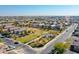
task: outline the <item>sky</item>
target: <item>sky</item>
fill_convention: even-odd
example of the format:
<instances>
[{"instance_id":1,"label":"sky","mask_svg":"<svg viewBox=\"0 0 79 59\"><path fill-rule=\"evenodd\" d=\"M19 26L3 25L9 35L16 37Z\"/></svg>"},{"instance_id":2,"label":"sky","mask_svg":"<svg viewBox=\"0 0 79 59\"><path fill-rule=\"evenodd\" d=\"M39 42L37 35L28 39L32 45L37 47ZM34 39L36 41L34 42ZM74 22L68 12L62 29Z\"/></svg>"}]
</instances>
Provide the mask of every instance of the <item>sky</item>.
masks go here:
<instances>
[{"instance_id":1,"label":"sky","mask_svg":"<svg viewBox=\"0 0 79 59\"><path fill-rule=\"evenodd\" d=\"M60 15L64 16L66 15L73 16L71 15L75 16L79 16L79 5L0 5L0 16L62 16Z\"/></svg>"}]
</instances>

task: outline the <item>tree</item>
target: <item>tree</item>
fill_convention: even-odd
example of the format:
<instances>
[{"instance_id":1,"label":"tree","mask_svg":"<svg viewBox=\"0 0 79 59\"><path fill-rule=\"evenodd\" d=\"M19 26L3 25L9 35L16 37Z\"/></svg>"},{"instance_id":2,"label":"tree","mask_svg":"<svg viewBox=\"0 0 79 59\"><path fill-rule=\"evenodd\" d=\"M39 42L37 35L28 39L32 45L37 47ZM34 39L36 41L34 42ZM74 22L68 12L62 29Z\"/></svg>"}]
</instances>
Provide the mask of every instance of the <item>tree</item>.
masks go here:
<instances>
[{"instance_id":1,"label":"tree","mask_svg":"<svg viewBox=\"0 0 79 59\"><path fill-rule=\"evenodd\" d=\"M2 31L2 36L9 37L11 37L11 33L7 31L3 32Z\"/></svg>"},{"instance_id":2,"label":"tree","mask_svg":"<svg viewBox=\"0 0 79 59\"><path fill-rule=\"evenodd\" d=\"M14 21L14 25L17 26L20 24L16 21Z\"/></svg>"},{"instance_id":3,"label":"tree","mask_svg":"<svg viewBox=\"0 0 79 59\"><path fill-rule=\"evenodd\" d=\"M17 38L17 36L16 35L12 35L12 37L15 41Z\"/></svg>"},{"instance_id":4,"label":"tree","mask_svg":"<svg viewBox=\"0 0 79 59\"><path fill-rule=\"evenodd\" d=\"M66 43L59 42L61 43L57 43L55 44L53 52L59 54L65 53L64 52L68 47Z\"/></svg>"},{"instance_id":5,"label":"tree","mask_svg":"<svg viewBox=\"0 0 79 59\"><path fill-rule=\"evenodd\" d=\"M1 29L0 27L0 34L3 30L2 27Z\"/></svg>"}]
</instances>

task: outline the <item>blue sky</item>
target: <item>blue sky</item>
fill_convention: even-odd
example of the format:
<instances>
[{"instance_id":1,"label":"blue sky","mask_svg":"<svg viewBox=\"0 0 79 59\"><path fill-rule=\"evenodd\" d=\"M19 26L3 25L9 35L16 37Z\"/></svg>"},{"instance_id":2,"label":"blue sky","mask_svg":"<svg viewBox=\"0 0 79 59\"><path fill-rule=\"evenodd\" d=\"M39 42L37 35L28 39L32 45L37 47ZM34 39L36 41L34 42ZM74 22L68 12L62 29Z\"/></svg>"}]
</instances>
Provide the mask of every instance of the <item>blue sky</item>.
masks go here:
<instances>
[{"instance_id":1,"label":"blue sky","mask_svg":"<svg viewBox=\"0 0 79 59\"><path fill-rule=\"evenodd\" d=\"M73 16L78 15L79 17L79 5L0 5L0 16L40 16L45 15L46 16L53 15L51 16L55 15L59 15L57 16L64 15L75 15Z\"/></svg>"}]
</instances>

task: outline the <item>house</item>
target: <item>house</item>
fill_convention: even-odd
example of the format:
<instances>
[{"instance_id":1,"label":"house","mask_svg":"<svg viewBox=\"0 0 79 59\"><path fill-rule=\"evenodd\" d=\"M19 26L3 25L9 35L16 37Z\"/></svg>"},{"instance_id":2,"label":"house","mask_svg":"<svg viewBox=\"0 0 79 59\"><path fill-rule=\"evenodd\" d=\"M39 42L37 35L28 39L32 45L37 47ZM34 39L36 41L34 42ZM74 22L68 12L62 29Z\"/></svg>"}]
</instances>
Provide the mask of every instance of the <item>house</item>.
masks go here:
<instances>
[{"instance_id":1,"label":"house","mask_svg":"<svg viewBox=\"0 0 79 59\"><path fill-rule=\"evenodd\" d=\"M31 26L35 28L38 28L39 27L39 23L37 22L32 22Z\"/></svg>"},{"instance_id":2,"label":"house","mask_svg":"<svg viewBox=\"0 0 79 59\"><path fill-rule=\"evenodd\" d=\"M52 30L53 29L57 29L58 30L63 28L63 24L55 24L51 25Z\"/></svg>"},{"instance_id":3,"label":"house","mask_svg":"<svg viewBox=\"0 0 79 59\"><path fill-rule=\"evenodd\" d=\"M44 23L40 23L39 26L41 27L45 25Z\"/></svg>"},{"instance_id":4,"label":"house","mask_svg":"<svg viewBox=\"0 0 79 59\"><path fill-rule=\"evenodd\" d=\"M24 28L18 28L14 30L15 35L16 34L20 34L25 31L27 30Z\"/></svg>"},{"instance_id":5,"label":"house","mask_svg":"<svg viewBox=\"0 0 79 59\"><path fill-rule=\"evenodd\" d=\"M52 27L50 28L53 28L57 26L54 24L50 26Z\"/></svg>"},{"instance_id":6,"label":"house","mask_svg":"<svg viewBox=\"0 0 79 59\"><path fill-rule=\"evenodd\" d=\"M43 37L47 38L51 37L49 38L54 38L56 36L52 34L47 34Z\"/></svg>"}]
</instances>

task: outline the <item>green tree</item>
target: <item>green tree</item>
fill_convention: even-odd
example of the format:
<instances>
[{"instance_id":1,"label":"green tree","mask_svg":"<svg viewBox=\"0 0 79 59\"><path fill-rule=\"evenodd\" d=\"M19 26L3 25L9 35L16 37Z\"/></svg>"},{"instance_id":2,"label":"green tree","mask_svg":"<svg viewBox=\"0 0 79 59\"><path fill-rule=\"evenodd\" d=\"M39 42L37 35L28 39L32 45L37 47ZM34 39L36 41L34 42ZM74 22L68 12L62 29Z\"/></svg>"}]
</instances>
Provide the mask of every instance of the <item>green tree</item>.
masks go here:
<instances>
[{"instance_id":1,"label":"green tree","mask_svg":"<svg viewBox=\"0 0 79 59\"><path fill-rule=\"evenodd\" d=\"M59 42L61 43L57 43L55 44L53 52L59 54L65 53L64 52L68 47L69 46L65 43Z\"/></svg>"}]
</instances>

